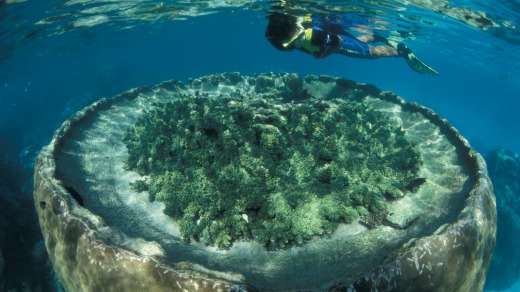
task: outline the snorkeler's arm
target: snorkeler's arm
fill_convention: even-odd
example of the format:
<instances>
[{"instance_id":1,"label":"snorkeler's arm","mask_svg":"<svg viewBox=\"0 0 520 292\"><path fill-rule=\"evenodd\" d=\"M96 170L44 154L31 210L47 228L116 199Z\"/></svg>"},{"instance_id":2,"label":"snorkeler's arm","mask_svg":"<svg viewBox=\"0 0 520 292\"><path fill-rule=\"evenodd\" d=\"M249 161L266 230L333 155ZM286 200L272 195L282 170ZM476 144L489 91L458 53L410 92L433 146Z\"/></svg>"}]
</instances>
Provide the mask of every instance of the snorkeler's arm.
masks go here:
<instances>
[{"instance_id":1,"label":"snorkeler's arm","mask_svg":"<svg viewBox=\"0 0 520 292\"><path fill-rule=\"evenodd\" d=\"M337 35L315 29L310 29L306 31L304 39L299 48L310 53L317 58L323 58L328 56L336 52L341 46L343 42L342 38Z\"/></svg>"},{"instance_id":2,"label":"snorkeler's arm","mask_svg":"<svg viewBox=\"0 0 520 292\"><path fill-rule=\"evenodd\" d=\"M343 42L343 39L340 37L335 35L331 35L333 36L337 38L337 39L336 43L332 44L326 44L321 47L324 48L317 53L315 55L316 58L323 58L328 56L338 51L340 48Z\"/></svg>"}]
</instances>

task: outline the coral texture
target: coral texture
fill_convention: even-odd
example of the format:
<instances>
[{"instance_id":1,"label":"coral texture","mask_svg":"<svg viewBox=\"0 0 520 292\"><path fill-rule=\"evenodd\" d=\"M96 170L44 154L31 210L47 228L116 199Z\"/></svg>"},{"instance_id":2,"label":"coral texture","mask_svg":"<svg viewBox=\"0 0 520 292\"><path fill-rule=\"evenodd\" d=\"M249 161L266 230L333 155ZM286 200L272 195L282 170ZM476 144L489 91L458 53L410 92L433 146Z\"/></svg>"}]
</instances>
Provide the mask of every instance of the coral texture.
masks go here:
<instances>
[{"instance_id":1,"label":"coral texture","mask_svg":"<svg viewBox=\"0 0 520 292\"><path fill-rule=\"evenodd\" d=\"M390 122L384 114L372 109L360 99L349 95L331 99L309 98L304 95L258 96L236 92L216 97L186 95L168 102L157 103L155 109L146 112L124 136L129 155L126 167L150 178L134 183L135 190L148 190L150 199L165 202L165 213L178 221L183 238L188 241L201 241L220 248L228 247L237 240L253 239L271 248L278 248L301 243L315 236L331 234L340 223L349 223L361 216L363 222L371 228L381 224L386 214L386 202L404 197L407 187L414 179L421 163L419 153L405 137L403 129Z\"/></svg>"},{"instance_id":2,"label":"coral texture","mask_svg":"<svg viewBox=\"0 0 520 292\"><path fill-rule=\"evenodd\" d=\"M520 251L517 247L517 244L520 240L520 155L504 149L497 149L489 154L486 161L489 169L489 175L492 181L497 203L497 243L488 274L485 290L505 290L510 289L520 277Z\"/></svg>"}]
</instances>

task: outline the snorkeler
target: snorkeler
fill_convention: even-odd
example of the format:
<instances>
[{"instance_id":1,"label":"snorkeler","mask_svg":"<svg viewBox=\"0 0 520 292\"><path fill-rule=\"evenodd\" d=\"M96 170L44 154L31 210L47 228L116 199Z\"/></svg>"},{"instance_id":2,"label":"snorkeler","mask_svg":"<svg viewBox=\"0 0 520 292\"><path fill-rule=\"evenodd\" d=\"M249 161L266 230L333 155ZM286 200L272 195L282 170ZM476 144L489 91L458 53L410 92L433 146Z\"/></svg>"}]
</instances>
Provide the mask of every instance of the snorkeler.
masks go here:
<instances>
[{"instance_id":1,"label":"snorkeler","mask_svg":"<svg viewBox=\"0 0 520 292\"><path fill-rule=\"evenodd\" d=\"M392 41L377 35L363 35L356 37L345 31L338 23L328 23L318 16L302 16L298 17L281 13L273 13L268 18L269 22L265 34L266 37L273 46L280 50L287 50L296 49L310 54L318 58L323 58L335 53L358 58L399 57L404 58L410 67L417 72L435 76L439 75L437 72L417 58L406 45ZM369 43L382 43L382 45L369 45Z\"/></svg>"}]
</instances>

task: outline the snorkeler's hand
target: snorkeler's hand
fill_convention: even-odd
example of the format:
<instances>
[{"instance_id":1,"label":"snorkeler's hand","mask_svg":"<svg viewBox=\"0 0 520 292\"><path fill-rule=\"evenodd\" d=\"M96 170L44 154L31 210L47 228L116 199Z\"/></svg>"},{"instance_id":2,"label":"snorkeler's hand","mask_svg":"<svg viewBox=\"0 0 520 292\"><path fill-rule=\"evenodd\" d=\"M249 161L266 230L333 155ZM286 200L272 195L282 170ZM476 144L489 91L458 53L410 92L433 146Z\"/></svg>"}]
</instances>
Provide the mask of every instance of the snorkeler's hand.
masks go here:
<instances>
[{"instance_id":1,"label":"snorkeler's hand","mask_svg":"<svg viewBox=\"0 0 520 292\"><path fill-rule=\"evenodd\" d=\"M314 54L315 57L318 58L323 58L328 56L334 53L340 48L343 43L343 39L341 37L337 36L334 37L337 37L339 39L335 45L327 44L325 44L322 46L320 51Z\"/></svg>"}]
</instances>

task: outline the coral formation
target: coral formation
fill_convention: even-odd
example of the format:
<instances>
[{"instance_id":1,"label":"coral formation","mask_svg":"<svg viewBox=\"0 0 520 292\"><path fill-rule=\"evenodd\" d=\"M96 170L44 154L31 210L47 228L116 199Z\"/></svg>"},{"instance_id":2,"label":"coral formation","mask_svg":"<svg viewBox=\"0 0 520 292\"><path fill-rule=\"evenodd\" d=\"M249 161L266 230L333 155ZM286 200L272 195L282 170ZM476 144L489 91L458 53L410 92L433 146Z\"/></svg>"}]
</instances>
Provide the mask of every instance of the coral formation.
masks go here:
<instances>
[{"instance_id":1,"label":"coral formation","mask_svg":"<svg viewBox=\"0 0 520 292\"><path fill-rule=\"evenodd\" d=\"M2 248L4 241L4 234L7 228L6 229L5 221L2 216L2 214L0 214L0 263L0 291L4 290L5 281L4 272L5 263L2 252Z\"/></svg>"},{"instance_id":2,"label":"coral formation","mask_svg":"<svg viewBox=\"0 0 520 292\"><path fill-rule=\"evenodd\" d=\"M190 79L187 83L171 80L152 87L136 88L109 99L102 99L74 115L59 128L50 144L42 149L35 164L34 201L44 239L56 275L67 291L116 290L143 290L166 291L176 287L181 290L280 291L408 290L427 291L481 291L495 245L496 215L494 193L483 159L447 121L431 110L370 85L327 76L307 76L303 78L287 73L263 73L253 77L231 72ZM308 193L328 184L331 190L337 181L334 169L318 171L333 162L348 179L344 191L369 188L373 199L384 193L384 211L374 213L362 195L354 200L355 194L351 191L348 198L359 219L348 225L337 223L348 221L343 217L328 219L329 224L339 224L332 235L315 236L300 246L295 238L290 249L281 249L282 244L266 242L267 248L254 241L226 234L212 242L206 242L202 234L197 237L205 243L225 247L226 239L231 245L225 251L201 244L188 244L182 240L178 224L183 218L173 220L162 213L165 203L149 202L147 194L132 191L128 185L133 181L136 189L144 190L159 186L155 181L176 178L176 172L207 178L185 198L206 199L201 187L219 189L218 177L209 177L208 169L225 174L242 169L241 156L236 156L236 163L218 170L216 163L232 156L221 151L213 156L214 168L189 169L209 162L190 160L187 170L177 167L182 157L202 157L203 150L228 146L263 164L269 157L258 156L273 149L278 142L286 146L278 162L276 170L286 167L297 157L293 173L278 171L280 186L289 185L289 174L306 183ZM263 120L249 126L257 143L248 142L251 147L233 148L233 141L219 142L225 130L234 133L228 124L221 133L216 122L211 122L214 132L201 126L195 132L195 122L171 118L135 124L142 117L159 115L166 101L179 104L198 99L208 103L208 113L226 113L229 122L234 119L223 107L255 104L262 99L273 105L254 110L259 119L272 111L286 119L288 126L297 123L281 113L283 109L295 110L312 104L305 130L323 126L331 108L339 108L343 98L349 111L349 125L364 136L346 139L342 149L331 151L324 146L326 141L308 136L306 147L318 143L309 159L301 150L298 158L290 138L294 129L281 127L278 119L268 123ZM262 194L264 214L277 203L265 225L278 223L276 232L286 230L282 220L303 213L302 221L313 223L311 215L328 208L327 214L333 214L338 206L331 196L302 199L298 196L286 198L286 190ZM419 167L416 177L396 186L393 200L390 188L382 192L384 183L391 175L378 174L385 164L377 150L392 151L404 135L420 154ZM228 212L227 222L214 220L221 225L207 225L207 235L230 222L244 222L252 238L256 236L251 229L256 218L253 208L244 212ZM128 130L127 140L137 151L132 161L150 169L170 169L162 173L151 173L140 177L136 171L125 170L123 166L129 157L124 137ZM185 125L192 135L207 136L204 149L186 143L188 132L178 125ZM368 117L380 113L388 118L386 131L377 130L379 124ZM215 193L207 209L219 209L227 201ZM347 153L350 161L362 166L340 165L341 153ZM172 157L158 146L167 141L165 148L183 150ZM298 208L285 203L294 198L306 203ZM250 199L249 193L243 193L236 201L241 204ZM198 217L193 225L197 228L207 219ZM159 127L171 128L171 133L157 133ZM313 115L322 115L318 124L313 124ZM149 148L143 143L134 132L147 139ZM241 136L236 145L245 145L245 136ZM410 154L396 153L395 162L405 161L397 157ZM182 114L196 113L200 105ZM371 172L361 171L365 166L374 168ZM371 141L381 141L381 147L372 145ZM330 106L314 106L319 101ZM391 164L395 173L399 164ZM340 122L333 127L339 132ZM301 174L305 166L310 172ZM265 177L256 177L262 184ZM228 98L227 103L217 101Z\"/></svg>"},{"instance_id":3,"label":"coral formation","mask_svg":"<svg viewBox=\"0 0 520 292\"><path fill-rule=\"evenodd\" d=\"M489 270L485 288L487 290L515 290L510 287L516 283L520 277L520 250L517 248L517 244L520 240L520 155L504 149L498 149L488 154L486 161L488 165L489 175L493 183L494 190L496 195L497 209L497 243Z\"/></svg>"},{"instance_id":4,"label":"coral formation","mask_svg":"<svg viewBox=\"0 0 520 292\"><path fill-rule=\"evenodd\" d=\"M155 108L145 113L127 132L124 140L129 152L126 167L148 177L133 184L135 190L149 192L150 199L165 202L165 213L176 220L185 241L200 241L219 248L228 248L237 240L253 239L270 248L280 248L305 242L313 237L331 234L340 223L349 223L362 216L362 221L372 229L385 219L387 201L401 198L414 180L420 164L419 152L405 138L403 130L389 122L389 118L352 96L331 99L309 98L296 93L299 85L288 82L292 87L285 96L259 96L237 92L216 97L184 95L174 100L155 104ZM260 80L256 85L258 93L262 88Z\"/></svg>"}]
</instances>

